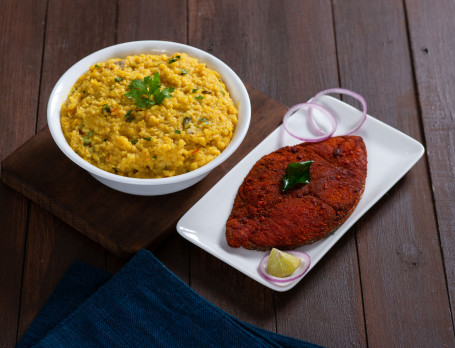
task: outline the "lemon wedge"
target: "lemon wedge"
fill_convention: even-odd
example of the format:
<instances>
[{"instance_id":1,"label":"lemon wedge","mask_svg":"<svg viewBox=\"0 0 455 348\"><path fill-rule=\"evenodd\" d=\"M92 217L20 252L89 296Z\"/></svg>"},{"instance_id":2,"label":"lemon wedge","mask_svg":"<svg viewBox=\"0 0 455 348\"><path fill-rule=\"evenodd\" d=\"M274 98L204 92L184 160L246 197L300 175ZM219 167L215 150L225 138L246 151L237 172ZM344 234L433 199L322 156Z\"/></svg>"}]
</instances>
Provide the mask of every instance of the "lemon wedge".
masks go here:
<instances>
[{"instance_id":1,"label":"lemon wedge","mask_svg":"<svg viewBox=\"0 0 455 348\"><path fill-rule=\"evenodd\" d=\"M267 273L272 276L282 278L286 277L290 275L297 269L301 262L300 258L285 252L279 250L273 247L269 256L267 263Z\"/></svg>"}]
</instances>

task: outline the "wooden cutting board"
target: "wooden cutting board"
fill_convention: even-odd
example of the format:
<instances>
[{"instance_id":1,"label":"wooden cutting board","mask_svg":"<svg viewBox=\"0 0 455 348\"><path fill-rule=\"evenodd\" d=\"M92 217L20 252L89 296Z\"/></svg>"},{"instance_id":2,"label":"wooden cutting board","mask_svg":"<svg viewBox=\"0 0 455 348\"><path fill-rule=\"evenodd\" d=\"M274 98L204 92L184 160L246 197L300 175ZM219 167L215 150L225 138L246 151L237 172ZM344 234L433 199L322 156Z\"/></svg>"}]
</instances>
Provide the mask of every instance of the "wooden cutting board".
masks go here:
<instances>
[{"instance_id":1,"label":"wooden cutting board","mask_svg":"<svg viewBox=\"0 0 455 348\"><path fill-rule=\"evenodd\" d=\"M2 181L52 213L94 241L119 256L127 256L143 248L155 248L167 237L176 232L176 224L183 214L195 203L239 161L280 124L287 107L257 91L247 85L252 107L252 118L247 136L235 153L225 162L214 170L198 184L179 192L167 195L146 197L130 195L116 191L101 184L85 171L69 160L59 149L51 137L48 127L43 129L8 157L2 161Z\"/></svg>"}]
</instances>

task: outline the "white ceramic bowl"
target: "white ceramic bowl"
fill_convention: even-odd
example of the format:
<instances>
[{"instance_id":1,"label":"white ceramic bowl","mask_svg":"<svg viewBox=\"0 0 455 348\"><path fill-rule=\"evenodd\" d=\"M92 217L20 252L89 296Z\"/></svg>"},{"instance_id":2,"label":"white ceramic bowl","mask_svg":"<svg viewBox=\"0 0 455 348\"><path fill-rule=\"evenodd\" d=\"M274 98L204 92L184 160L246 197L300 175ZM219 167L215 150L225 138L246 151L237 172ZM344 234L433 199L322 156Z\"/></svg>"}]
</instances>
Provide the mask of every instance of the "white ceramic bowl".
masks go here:
<instances>
[{"instance_id":1,"label":"white ceramic bowl","mask_svg":"<svg viewBox=\"0 0 455 348\"><path fill-rule=\"evenodd\" d=\"M204 51L184 44L164 41L135 41L116 45L102 49L84 58L71 67L59 80L52 91L48 104L47 117L49 128L53 139L66 156L102 183L116 190L137 195L160 195L175 192L186 188L200 181L212 170L226 160L239 146L247 133L251 117L251 107L248 93L244 85L235 72L219 59ZM202 62L206 63L207 67L217 71L221 76L234 102L239 108L238 122L232 140L225 150L216 158L207 164L193 171L184 174L166 178L150 179L133 178L121 176L107 172L91 164L80 157L71 149L62 132L60 121L60 109L70 90L80 76L86 72L90 66L98 62L103 62L115 57L123 58L129 55L144 54L172 54L177 52L186 53Z\"/></svg>"}]
</instances>

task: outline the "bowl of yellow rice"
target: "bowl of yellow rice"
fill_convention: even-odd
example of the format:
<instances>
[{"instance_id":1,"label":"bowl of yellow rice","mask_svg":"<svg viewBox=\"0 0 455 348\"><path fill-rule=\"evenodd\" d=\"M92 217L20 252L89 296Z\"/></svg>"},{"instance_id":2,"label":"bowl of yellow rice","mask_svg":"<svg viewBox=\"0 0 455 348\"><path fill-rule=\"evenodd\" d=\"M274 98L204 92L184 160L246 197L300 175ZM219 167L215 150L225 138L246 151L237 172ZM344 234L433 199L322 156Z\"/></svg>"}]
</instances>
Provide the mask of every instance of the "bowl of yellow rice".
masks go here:
<instances>
[{"instance_id":1,"label":"bowl of yellow rice","mask_svg":"<svg viewBox=\"0 0 455 348\"><path fill-rule=\"evenodd\" d=\"M216 167L225 161L239 146L247 133L251 117L250 101L245 86L235 72L219 59L204 51L184 44L162 41L135 41L116 45L100 50L84 58L71 67L59 80L52 91L48 104L47 117L50 132L57 145L67 157L102 183L116 190L135 195L162 195L185 189L201 180Z\"/></svg>"}]
</instances>

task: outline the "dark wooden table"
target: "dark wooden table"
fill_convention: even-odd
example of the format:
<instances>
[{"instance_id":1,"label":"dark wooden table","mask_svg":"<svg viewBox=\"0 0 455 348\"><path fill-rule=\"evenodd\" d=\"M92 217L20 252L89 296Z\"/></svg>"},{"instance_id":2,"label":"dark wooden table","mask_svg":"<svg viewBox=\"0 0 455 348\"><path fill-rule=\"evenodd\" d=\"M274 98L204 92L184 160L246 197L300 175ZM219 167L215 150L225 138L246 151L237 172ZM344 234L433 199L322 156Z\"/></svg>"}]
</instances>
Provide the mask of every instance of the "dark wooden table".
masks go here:
<instances>
[{"instance_id":1,"label":"dark wooden table","mask_svg":"<svg viewBox=\"0 0 455 348\"><path fill-rule=\"evenodd\" d=\"M328 346L415 347L455 346L453 313L455 297L455 132L455 1L387 0L365 1L348 0L280 1L275 0L209 1L198 0L132 1L3 0L0 12L0 107L0 156L4 159L46 125L46 108L51 89L64 71L87 54L112 44L143 39L167 40L186 43L210 52L230 65L247 84L288 106L304 101L322 89L339 86L355 90L367 98L370 114L416 139L426 147L426 154L340 241L299 285L287 293L273 292L184 240L176 232L154 252L173 271L202 296L238 318L266 329ZM127 261L108 252L45 210L2 183L0 187L0 347L13 347L24 333L70 264L76 259L115 272Z\"/></svg>"}]
</instances>

